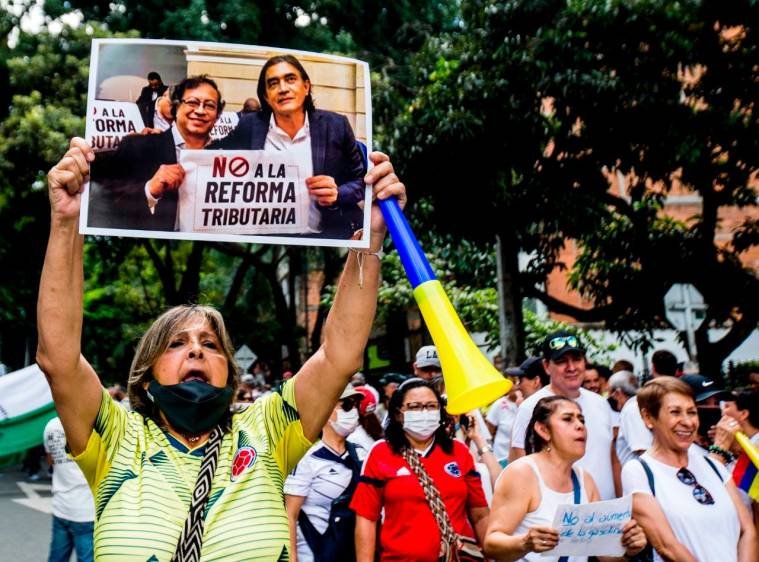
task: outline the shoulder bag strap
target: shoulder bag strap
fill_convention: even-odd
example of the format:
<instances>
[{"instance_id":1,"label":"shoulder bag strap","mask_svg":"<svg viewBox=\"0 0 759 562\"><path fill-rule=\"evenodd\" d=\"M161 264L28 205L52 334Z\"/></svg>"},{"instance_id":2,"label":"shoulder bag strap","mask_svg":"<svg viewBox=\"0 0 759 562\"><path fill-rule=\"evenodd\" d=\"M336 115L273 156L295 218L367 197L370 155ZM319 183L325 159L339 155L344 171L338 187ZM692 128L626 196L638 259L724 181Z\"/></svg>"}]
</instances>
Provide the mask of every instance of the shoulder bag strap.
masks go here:
<instances>
[{"instance_id":1,"label":"shoulder bag strap","mask_svg":"<svg viewBox=\"0 0 759 562\"><path fill-rule=\"evenodd\" d=\"M654 477L650 467L646 461L640 457L636 457L636 460L638 460L642 466L646 475L648 482L650 488L653 496L655 497L656 495L654 481Z\"/></svg>"},{"instance_id":2,"label":"shoulder bag strap","mask_svg":"<svg viewBox=\"0 0 759 562\"><path fill-rule=\"evenodd\" d=\"M443 560L456 560L457 544L458 537L453 528L448 514L441 496L434 483L425 470L417 453L409 448L404 447L401 452L404 459L417 477L422 487L426 499L440 530L442 543L441 548L442 552L441 556Z\"/></svg>"},{"instance_id":3,"label":"shoulder bag strap","mask_svg":"<svg viewBox=\"0 0 759 562\"><path fill-rule=\"evenodd\" d=\"M200 558L204 528L204 520L203 516L210 492L222 441L226 428L218 424L212 431L210 435L192 496L189 512L179 539L175 553L170 562L199 562Z\"/></svg>"},{"instance_id":4,"label":"shoulder bag strap","mask_svg":"<svg viewBox=\"0 0 759 562\"><path fill-rule=\"evenodd\" d=\"M714 463L714 461L707 456L704 456L705 461L706 461L719 478L720 482L724 482L722 476Z\"/></svg>"}]
</instances>

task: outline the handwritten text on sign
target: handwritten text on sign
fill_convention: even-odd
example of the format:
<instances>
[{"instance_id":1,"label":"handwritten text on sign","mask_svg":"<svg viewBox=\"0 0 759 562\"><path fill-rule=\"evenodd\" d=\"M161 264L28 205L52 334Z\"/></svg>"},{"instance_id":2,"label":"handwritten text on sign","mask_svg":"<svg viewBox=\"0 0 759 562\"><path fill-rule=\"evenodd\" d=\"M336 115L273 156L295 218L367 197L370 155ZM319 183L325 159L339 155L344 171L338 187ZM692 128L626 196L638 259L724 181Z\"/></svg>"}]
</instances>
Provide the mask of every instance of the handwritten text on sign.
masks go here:
<instances>
[{"instance_id":1,"label":"handwritten text on sign","mask_svg":"<svg viewBox=\"0 0 759 562\"><path fill-rule=\"evenodd\" d=\"M298 159L289 152L269 153L262 151L226 151L222 153L211 150L199 151L182 151L180 161L186 172L185 182L180 191L180 231L267 235L265 234L296 234L308 232L307 222L310 199L304 180L300 176Z\"/></svg>"},{"instance_id":2,"label":"handwritten text on sign","mask_svg":"<svg viewBox=\"0 0 759 562\"><path fill-rule=\"evenodd\" d=\"M622 556L625 550L621 543L622 529L632 515L631 495L617 499L577 505L571 504L558 506L552 526L559 531L560 538L557 547L542 554L549 556Z\"/></svg>"}]
</instances>

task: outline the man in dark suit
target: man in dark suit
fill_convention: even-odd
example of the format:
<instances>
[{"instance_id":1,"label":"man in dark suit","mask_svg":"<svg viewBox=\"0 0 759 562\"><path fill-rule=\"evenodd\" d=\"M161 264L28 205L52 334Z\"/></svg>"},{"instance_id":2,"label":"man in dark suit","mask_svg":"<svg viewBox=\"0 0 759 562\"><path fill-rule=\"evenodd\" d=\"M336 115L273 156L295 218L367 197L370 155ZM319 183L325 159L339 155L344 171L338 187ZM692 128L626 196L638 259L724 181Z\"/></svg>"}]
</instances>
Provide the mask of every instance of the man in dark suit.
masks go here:
<instances>
[{"instance_id":1,"label":"man in dark suit","mask_svg":"<svg viewBox=\"0 0 759 562\"><path fill-rule=\"evenodd\" d=\"M161 97L168 88L168 86L164 85L160 76L157 72L152 71L147 75L148 85L143 88L140 95L136 101L138 107L143 119L145 127L153 128L154 124L155 103L158 98Z\"/></svg>"},{"instance_id":2,"label":"man in dark suit","mask_svg":"<svg viewBox=\"0 0 759 562\"><path fill-rule=\"evenodd\" d=\"M88 223L91 227L173 231L176 227L178 190L185 176L184 170L177 162L180 149L202 149L210 142L210 132L223 110L224 103L216 83L205 75L185 79L177 85L172 95L172 112L176 120L171 128L159 134L131 135L124 138L116 151L110 154L100 153L92 166L92 175Z\"/></svg>"},{"instance_id":3,"label":"man in dark suit","mask_svg":"<svg viewBox=\"0 0 759 562\"><path fill-rule=\"evenodd\" d=\"M308 223L316 232L317 237L347 239L363 225L363 212L358 204L364 200L365 186L363 180L366 170L365 161L357 145L353 131L346 117L337 113L316 109L313 102L310 79L300 62L291 55L271 57L264 65L259 76L257 91L262 110L242 116L235 130L208 148L268 150L298 150L310 153L311 173L306 179L307 188L316 201L315 212Z\"/></svg>"}]
</instances>

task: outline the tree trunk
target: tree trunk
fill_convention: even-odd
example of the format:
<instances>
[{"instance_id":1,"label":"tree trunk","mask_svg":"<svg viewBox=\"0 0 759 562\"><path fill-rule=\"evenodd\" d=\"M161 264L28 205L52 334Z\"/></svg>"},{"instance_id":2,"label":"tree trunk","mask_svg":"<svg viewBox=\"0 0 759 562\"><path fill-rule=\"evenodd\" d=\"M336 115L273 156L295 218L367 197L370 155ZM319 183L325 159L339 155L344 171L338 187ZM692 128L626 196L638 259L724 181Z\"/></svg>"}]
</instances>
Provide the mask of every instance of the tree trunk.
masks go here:
<instances>
[{"instance_id":1,"label":"tree trunk","mask_svg":"<svg viewBox=\"0 0 759 562\"><path fill-rule=\"evenodd\" d=\"M515 235L507 231L497 236L496 253L497 251L499 313L501 356L506 366L519 364L524 358L525 337L522 304L522 293L520 285L520 277L518 257L519 251Z\"/></svg>"}]
</instances>

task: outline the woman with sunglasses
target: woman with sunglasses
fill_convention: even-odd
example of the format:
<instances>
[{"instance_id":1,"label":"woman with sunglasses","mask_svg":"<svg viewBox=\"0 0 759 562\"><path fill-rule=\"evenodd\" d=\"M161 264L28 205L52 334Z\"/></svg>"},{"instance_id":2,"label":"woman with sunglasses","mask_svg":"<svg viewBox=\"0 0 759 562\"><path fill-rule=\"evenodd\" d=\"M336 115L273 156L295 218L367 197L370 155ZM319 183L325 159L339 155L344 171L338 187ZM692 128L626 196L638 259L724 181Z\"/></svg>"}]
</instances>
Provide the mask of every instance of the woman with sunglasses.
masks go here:
<instances>
[{"instance_id":1,"label":"woman with sunglasses","mask_svg":"<svg viewBox=\"0 0 759 562\"><path fill-rule=\"evenodd\" d=\"M735 486L726 470L717 463L706 457L701 449L692 446L696 437L699 424L698 414L691 388L685 383L673 377L658 377L647 383L636 396L644 422L653 434L653 444L640 458L627 461L622 472L624 492L633 495L634 516L645 530L648 540L655 550L654 559L681 562L755 562L757 558L755 530L746 509L741 503Z\"/></svg>"},{"instance_id":2,"label":"woman with sunglasses","mask_svg":"<svg viewBox=\"0 0 759 562\"><path fill-rule=\"evenodd\" d=\"M378 551L380 561L435 562L452 554L463 536L482 545L489 512L479 474L475 471L473 459L467 447L460 441L451 439L446 430L447 417L439 394L432 384L420 378L412 378L401 384L390 399L385 437L372 448L364 464L360 481L350 506L356 513L356 549L358 562L373 562ZM417 475L419 463L432 482L439 497L432 500L439 512L445 512L451 528L445 538L431 509L428 494L435 495L428 484L424 487Z\"/></svg>"},{"instance_id":3,"label":"woman with sunglasses","mask_svg":"<svg viewBox=\"0 0 759 562\"><path fill-rule=\"evenodd\" d=\"M591 502L600 500L598 490L589 472L573 465L585 454L587 434L584 417L580 406L570 399L560 396L550 396L540 399L536 404L527 428L525 445L527 454L507 466L496 483L490 521L485 542L486 554L500 561L547 562L586 562L588 558L582 555L565 558L543 554L557 547L559 532L552 524L558 505ZM621 540L628 556L637 555L646 545L642 529L633 519L623 526Z\"/></svg>"},{"instance_id":4,"label":"woman with sunglasses","mask_svg":"<svg viewBox=\"0 0 759 562\"><path fill-rule=\"evenodd\" d=\"M287 478L284 486L285 506L290 524L291 562L350 562L355 560L354 532L355 516L347 507L357 483L362 461L368 451L345 440L355 431L359 423L359 405L364 395L349 384L341 395L322 431L321 440L312 447Z\"/></svg>"}]
</instances>

